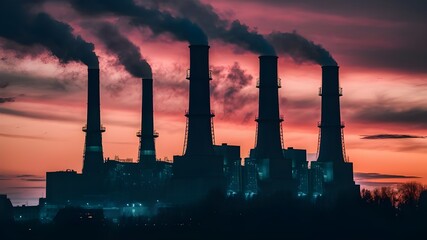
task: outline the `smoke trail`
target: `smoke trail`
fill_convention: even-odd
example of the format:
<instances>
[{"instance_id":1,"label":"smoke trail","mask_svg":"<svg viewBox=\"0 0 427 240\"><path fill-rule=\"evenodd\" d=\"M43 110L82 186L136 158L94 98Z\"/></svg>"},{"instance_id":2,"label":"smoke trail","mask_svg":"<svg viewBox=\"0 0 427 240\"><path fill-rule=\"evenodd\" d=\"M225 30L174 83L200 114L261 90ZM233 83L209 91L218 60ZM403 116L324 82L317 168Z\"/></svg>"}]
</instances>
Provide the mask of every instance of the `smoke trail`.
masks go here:
<instances>
[{"instance_id":1,"label":"smoke trail","mask_svg":"<svg viewBox=\"0 0 427 240\"><path fill-rule=\"evenodd\" d=\"M274 32L268 35L267 38L273 45L278 52L289 56L298 63L313 62L319 64L323 66L335 66L338 64L334 59L329 52L320 45L316 44L312 41L308 40L294 31L295 32L290 33Z\"/></svg>"},{"instance_id":2,"label":"smoke trail","mask_svg":"<svg viewBox=\"0 0 427 240\"><path fill-rule=\"evenodd\" d=\"M276 55L274 47L270 45L261 34L258 33L254 30L250 30L248 26L244 24L240 23L240 21L237 20L233 21L228 29L218 29L218 38L230 43L237 45L245 49L258 54L263 55Z\"/></svg>"},{"instance_id":3,"label":"smoke trail","mask_svg":"<svg viewBox=\"0 0 427 240\"><path fill-rule=\"evenodd\" d=\"M94 52L94 45L85 41L79 36L72 35L72 28L67 24L55 20L46 13L41 13L35 14L28 12L27 1L11 0L2 0L0 3L0 36L26 46L42 45L46 48L63 63L67 63L71 61L78 61L90 66L99 66L98 59Z\"/></svg>"},{"instance_id":4,"label":"smoke trail","mask_svg":"<svg viewBox=\"0 0 427 240\"><path fill-rule=\"evenodd\" d=\"M176 17L167 12L162 12L156 9L145 8L144 6L136 5L133 0L89 0L91 1L83 0L56 0L59 1L69 1L75 9L84 14L89 14L87 15L112 13L121 16L127 16L131 18L131 24L138 26L148 27L155 35L167 33L171 34L176 40L183 41L187 41L191 44L200 45L207 45L208 41L207 37L201 28L186 18Z\"/></svg>"},{"instance_id":5,"label":"smoke trail","mask_svg":"<svg viewBox=\"0 0 427 240\"><path fill-rule=\"evenodd\" d=\"M198 0L181 0L177 1L173 0L150 0L151 4L156 5L161 5L174 10L179 14L186 16L196 23L198 24L205 30L209 37L239 46L249 51L262 55L276 55L274 48L263 36L255 30L252 30L246 25L237 20L232 21L221 18L215 11L211 5L202 3ZM187 16L188 11L192 14Z\"/></svg>"},{"instance_id":6,"label":"smoke trail","mask_svg":"<svg viewBox=\"0 0 427 240\"><path fill-rule=\"evenodd\" d=\"M279 53L285 54L290 56L297 62L313 62L322 65L338 65L330 53L321 46L314 43L297 34L296 32L288 33L273 32L265 37L236 20L231 22L220 17L215 11L211 5L203 3L199 0L182 0L178 1L170 0L151 0L151 4L158 5L173 9L179 14L185 15L186 12L191 12L190 19L203 27L209 37L240 46L250 51L264 55L276 55L275 50Z\"/></svg>"},{"instance_id":7,"label":"smoke trail","mask_svg":"<svg viewBox=\"0 0 427 240\"><path fill-rule=\"evenodd\" d=\"M140 53L140 49L120 33L117 27L109 23L99 23L91 24L90 27L95 30L95 33L100 40L106 45L107 49L117 55L119 61L125 68L129 73L135 77L142 78L152 78L152 71L150 66L147 61L143 59Z\"/></svg>"}]
</instances>

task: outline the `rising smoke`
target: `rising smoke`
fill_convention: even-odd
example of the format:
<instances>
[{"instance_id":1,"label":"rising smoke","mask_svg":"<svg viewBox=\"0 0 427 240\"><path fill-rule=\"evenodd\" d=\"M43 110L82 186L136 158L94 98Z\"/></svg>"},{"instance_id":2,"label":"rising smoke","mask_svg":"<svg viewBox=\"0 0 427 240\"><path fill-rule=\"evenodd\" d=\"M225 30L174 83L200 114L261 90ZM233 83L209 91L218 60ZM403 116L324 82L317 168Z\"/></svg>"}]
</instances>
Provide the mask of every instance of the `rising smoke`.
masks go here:
<instances>
[{"instance_id":1,"label":"rising smoke","mask_svg":"<svg viewBox=\"0 0 427 240\"><path fill-rule=\"evenodd\" d=\"M329 52L320 45L316 44L312 41L308 40L294 31L295 32L290 33L274 32L267 35L267 39L272 43L276 50L280 54L284 54L291 57L294 61L298 63L302 63L309 62L316 63L323 66L335 66L338 64L334 59Z\"/></svg>"},{"instance_id":2,"label":"rising smoke","mask_svg":"<svg viewBox=\"0 0 427 240\"><path fill-rule=\"evenodd\" d=\"M250 29L247 25L243 24L238 20L231 21L220 17L215 11L211 5L202 3L198 0L182 0L178 1L170 0L151 0L151 4L154 6L162 5L175 11L176 13L187 17L194 22L200 25L206 32L211 39L218 39L238 46L254 53L262 55L276 55L274 48L264 37L254 29ZM188 12L191 12L191 15L187 15Z\"/></svg>"},{"instance_id":3,"label":"rising smoke","mask_svg":"<svg viewBox=\"0 0 427 240\"><path fill-rule=\"evenodd\" d=\"M179 1L165 0L152 1L154 0L138 1L147 5L136 4L134 0L94 0L90 1L80 0L39 0L35 1L21 0L25 4L32 4L47 1L60 1L69 3L82 14L91 15L112 14L130 17L130 23L136 26L148 27L154 35L169 34L177 40L187 41L191 44L207 45L207 38L200 26L204 29L211 38L218 39L238 46L249 51L262 55L276 55L275 48L278 53L289 56L298 63L312 62L322 65L338 65L330 53L321 46L303 37L295 32L290 33L274 32L268 35L264 36L237 20L232 21L222 17L216 12L211 5L202 3L198 0L183 0ZM54 20L48 15L43 13L32 15L24 11L23 5L15 4L20 1L6 0L1 3L2 7L0 19L3 25L0 31L0 35L25 45L40 44L46 47L63 62L74 60L81 61L89 65L97 58L93 52L93 45L85 42L79 37L74 37L71 33L72 29L67 25ZM140 77L142 73L134 68L142 61L130 49L138 47L133 45L118 54L121 62L132 75ZM121 43L131 43L124 37L110 35L101 39L108 47L115 48L121 39ZM158 10L159 5L174 12L182 17L177 17L168 12ZM13 28L4 24L11 21L17 22ZM53 30L60 34L52 34ZM56 39L65 39L57 42ZM186 15L189 11L192 15ZM61 46L65 44L66 48Z\"/></svg>"},{"instance_id":4,"label":"rising smoke","mask_svg":"<svg viewBox=\"0 0 427 240\"><path fill-rule=\"evenodd\" d=\"M53 55L59 59L61 63L67 63L71 61L81 62L92 67L96 67L99 65L97 57L94 52L94 45L85 41L79 36L74 36L72 33L73 29L67 24L58 21L54 19L49 15L45 13L31 13L25 1L9 0L2 0L0 3L0 37L13 41L25 46L32 46L41 45L50 51Z\"/></svg>"},{"instance_id":5,"label":"rising smoke","mask_svg":"<svg viewBox=\"0 0 427 240\"><path fill-rule=\"evenodd\" d=\"M104 22L102 23L98 23L90 24L91 29L93 29L98 38L105 44L108 50L117 55L119 61L132 76L140 78L152 78L152 71L150 66L146 60L142 58L140 53L140 49L124 36L122 35L117 27L109 23Z\"/></svg>"},{"instance_id":6,"label":"rising smoke","mask_svg":"<svg viewBox=\"0 0 427 240\"><path fill-rule=\"evenodd\" d=\"M81 13L89 15L104 14L112 13L116 15L130 17L131 24L138 26L147 27L152 31L154 35L169 34L178 41L187 41L191 44L198 45L208 45L208 40L205 34L201 28L186 18L172 16L170 13L160 11L157 9L147 8L143 6L135 4L134 0L89 0L91 1L83 0L52 0L55 1L63 1L70 2L73 7Z\"/></svg>"},{"instance_id":7,"label":"rising smoke","mask_svg":"<svg viewBox=\"0 0 427 240\"><path fill-rule=\"evenodd\" d=\"M232 21L222 18L214 9L211 5L203 3L199 0L182 0L178 1L170 0L150 0L153 6L169 8L179 14L185 15L186 12L191 12L190 19L203 27L209 37L240 46L249 51L263 55L276 55L275 50L279 54L284 54L290 57L298 63L310 62L322 65L338 65L332 57L330 53L321 46L316 44L311 41L306 39L295 32L289 33L274 32L266 36L261 35L261 34L236 20Z\"/></svg>"}]
</instances>

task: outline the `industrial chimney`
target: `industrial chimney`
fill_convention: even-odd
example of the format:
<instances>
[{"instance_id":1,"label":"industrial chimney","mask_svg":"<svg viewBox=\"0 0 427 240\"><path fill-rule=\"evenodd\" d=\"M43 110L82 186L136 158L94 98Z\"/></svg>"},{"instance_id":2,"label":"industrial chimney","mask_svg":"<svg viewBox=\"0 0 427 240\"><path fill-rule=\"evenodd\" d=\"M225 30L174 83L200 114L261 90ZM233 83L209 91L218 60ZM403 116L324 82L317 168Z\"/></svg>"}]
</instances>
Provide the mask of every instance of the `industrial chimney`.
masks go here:
<instances>
[{"instance_id":1,"label":"industrial chimney","mask_svg":"<svg viewBox=\"0 0 427 240\"><path fill-rule=\"evenodd\" d=\"M210 104L210 96L209 81L212 80L209 68L209 46L203 45L190 45L190 68L187 74L187 78L190 82L189 87L189 109L186 115L188 121L186 143L185 156L200 155L213 155L212 125L212 119L214 116L211 111Z\"/></svg>"},{"instance_id":2,"label":"industrial chimney","mask_svg":"<svg viewBox=\"0 0 427 240\"><path fill-rule=\"evenodd\" d=\"M209 83L211 79L211 74L209 70L209 46L205 45L190 45L190 68L187 72L187 78L189 81L189 109L186 113L187 123L184 144L184 154L181 156L174 156L173 169L175 200L181 202L190 202L197 201L205 197L208 193L214 189L224 189L223 163L223 159L220 155L215 155L213 145L213 124L212 119L214 116L211 111L210 104L210 90Z\"/></svg>"},{"instance_id":3,"label":"industrial chimney","mask_svg":"<svg viewBox=\"0 0 427 240\"><path fill-rule=\"evenodd\" d=\"M344 162L343 142L342 129L344 126L341 122L339 97L342 96L342 91L339 85L338 66L322 66L322 86L319 92L321 99L321 121L319 125L320 131L320 138L319 153L317 161L320 162Z\"/></svg>"},{"instance_id":4,"label":"industrial chimney","mask_svg":"<svg viewBox=\"0 0 427 240\"><path fill-rule=\"evenodd\" d=\"M142 79L142 109L141 126L141 130L136 134L140 139L139 151L138 162L145 168L153 168L156 162L155 139L159 135L154 131L153 114L153 78Z\"/></svg>"},{"instance_id":5,"label":"industrial chimney","mask_svg":"<svg viewBox=\"0 0 427 240\"><path fill-rule=\"evenodd\" d=\"M260 159L275 159L279 161L284 159L282 152L282 143L280 131L280 126L283 119L280 118L279 113L279 107L278 88L280 88L280 80L278 79L277 68L277 56L260 56L260 76L259 81L257 84L257 88L259 88L259 99L258 118L256 119L257 125L256 148L256 157Z\"/></svg>"},{"instance_id":6,"label":"industrial chimney","mask_svg":"<svg viewBox=\"0 0 427 240\"><path fill-rule=\"evenodd\" d=\"M355 198L360 197L360 190L359 185L356 185L353 179L353 167L352 163L346 161L344 145L344 138L343 131L344 125L341 121L340 112L340 103L339 99L342 95L342 90L339 84L339 66L322 66L322 86L318 94L321 96L321 120L319 124L320 131L317 162L311 162L312 181L312 195L315 197L323 195L328 199L335 200L339 197L348 197Z\"/></svg>"},{"instance_id":7,"label":"industrial chimney","mask_svg":"<svg viewBox=\"0 0 427 240\"><path fill-rule=\"evenodd\" d=\"M102 132L105 132L105 128L101 125L100 116L100 110L99 67L95 66L96 67L88 67L88 90L87 113L87 123L82 130L86 133L85 140L84 156L83 169L83 174L87 176L98 176L101 171L103 163Z\"/></svg>"},{"instance_id":8,"label":"industrial chimney","mask_svg":"<svg viewBox=\"0 0 427 240\"><path fill-rule=\"evenodd\" d=\"M258 176L258 186L261 192L267 193L274 193L280 191L292 191L293 186L292 177L291 161L284 158L283 153L281 123L283 120L279 114L279 103L278 90L281 86L277 71L277 56L260 56L260 71L259 80L256 87L259 88L259 106L258 110L256 144L255 149L251 150L251 155L248 161L255 159Z\"/></svg>"}]
</instances>

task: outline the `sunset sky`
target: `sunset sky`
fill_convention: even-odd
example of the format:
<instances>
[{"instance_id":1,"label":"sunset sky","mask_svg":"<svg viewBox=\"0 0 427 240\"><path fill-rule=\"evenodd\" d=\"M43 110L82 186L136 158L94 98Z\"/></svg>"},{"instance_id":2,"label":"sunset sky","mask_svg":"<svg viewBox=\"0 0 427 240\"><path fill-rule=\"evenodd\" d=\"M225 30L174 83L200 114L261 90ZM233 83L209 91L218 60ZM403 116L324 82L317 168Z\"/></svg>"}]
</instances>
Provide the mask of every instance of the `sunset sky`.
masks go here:
<instances>
[{"instance_id":1,"label":"sunset sky","mask_svg":"<svg viewBox=\"0 0 427 240\"><path fill-rule=\"evenodd\" d=\"M209 38L211 67L213 74L211 85L211 106L216 115L214 119L216 144L225 143L241 146L241 158L247 157L255 141L258 90L255 86L259 71L258 53L241 44L237 44L215 37L207 27L214 15L227 29L235 19L263 36L273 32L296 33L328 50L340 67L340 84L344 91L341 100L341 116L346 126L344 130L347 156L354 165L356 182L366 187L378 186L378 182L389 184L405 181L418 181L427 185L427 14L427 3L419 1L381 0L376 1L300 0L220 0L210 1L134 0L139 5L170 12L172 16L188 19L203 29ZM81 130L86 121L87 79L87 65L77 61L61 62L40 44L27 45L11 40L3 30L15 24L15 20L4 21L6 9L0 8L0 41L0 193L8 194L14 204L37 204L35 199L44 195L44 172L71 169L81 172L84 141L84 134ZM116 56L96 34L96 23L107 22L117 27L122 35L139 47L141 54L151 66L154 80L154 113L155 129L161 135L156 140L157 157L172 159L174 155L182 154L185 128L185 111L188 107L188 82L185 78L189 63L188 41L131 22L128 16L107 11L94 14L76 7L78 0L37 0L31 7L32 12L46 12L54 19L72 26L74 35L94 44L101 71L101 121L107 130L103 135L104 157L137 158L139 141L135 134L140 129L141 101L141 80L128 73ZM285 147L293 147L307 150L309 160L315 160L319 130L316 123L320 120L320 99L318 92L321 82L321 66L315 62L289 56L278 51L279 60L279 76L282 82L280 93L280 111L284 118L283 126ZM201 13L201 8L215 15Z\"/></svg>"}]
</instances>

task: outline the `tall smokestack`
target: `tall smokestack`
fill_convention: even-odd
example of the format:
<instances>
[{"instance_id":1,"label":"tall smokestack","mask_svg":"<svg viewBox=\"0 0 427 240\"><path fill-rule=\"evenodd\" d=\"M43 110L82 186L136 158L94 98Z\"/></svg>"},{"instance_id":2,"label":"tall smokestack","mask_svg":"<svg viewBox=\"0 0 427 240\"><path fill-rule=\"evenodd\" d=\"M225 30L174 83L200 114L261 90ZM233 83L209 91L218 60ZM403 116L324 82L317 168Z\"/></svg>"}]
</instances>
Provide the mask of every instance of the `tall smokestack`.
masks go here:
<instances>
[{"instance_id":1,"label":"tall smokestack","mask_svg":"<svg viewBox=\"0 0 427 240\"><path fill-rule=\"evenodd\" d=\"M327 199L334 201L340 197L354 198L355 199L360 197L360 186L356 185L353 179L353 164L345 161L345 155L343 137L343 129L344 125L341 123L340 110L340 104L339 99L342 93L339 83L339 66L322 66L322 87L319 92L321 99L321 121L319 125L320 131L320 142L318 150L318 156L317 161L311 163L312 178L311 182L311 194L315 197L320 196L324 194Z\"/></svg>"},{"instance_id":2,"label":"tall smokestack","mask_svg":"<svg viewBox=\"0 0 427 240\"><path fill-rule=\"evenodd\" d=\"M190 45L190 69L187 74L187 78L190 82L189 87L189 109L186 115L188 119L188 124L186 142L185 156L200 155L213 155L212 127L212 117L215 116L211 113L210 104L210 93L209 82L211 79L209 68L209 46L205 45Z\"/></svg>"},{"instance_id":3,"label":"tall smokestack","mask_svg":"<svg viewBox=\"0 0 427 240\"><path fill-rule=\"evenodd\" d=\"M84 156L83 169L83 174L90 176L99 175L103 164L102 132L105 132L105 128L101 125L100 116L100 108L99 67L98 66L94 67L88 67L88 91L87 114L87 124L83 127L83 131L86 133L85 140Z\"/></svg>"},{"instance_id":4,"label":"tall smokestack","mask_svg":"<svg viewBox=\"0 0 427 240\"><path fill-rule=\"evenodd\" d=\"M156 159L155 144L155 139L159 135L154 131L153 114L153 78L147 78L142 80L142 107L141 130L136 135L140 138L139 155L138 162L144 166L150 168L155 166Z\"/></svg>"},{"instance_id":5,"label":"tall smokestack","mask_svg":"<svg viewBox=\"0 0 427 240\"><path fill-rule=\"evenodd\" d=\"M209 68L209 45L190 45L190 69L187 73L187 79L190 81L189 86L189 108L186 114L187 120L186 132L184 150L185 152L183 156L174 156L173 168L174 184L174 201L183 203L187 203L200 200L206 197L209 192L215 189L220 190L224 190L223 161L223 157L214 153L212 133L213 127L212 118L215 116L211 113L210 104L210 93L209 82L211 79Z\"/></svg>"},{"instance_id":6,"label":"tall smokestack","mask_svg":"<svg viewBox=\"0 0 427 240\"><path fill-rule=\"evenodd\" d=\"M256 157L259 159L272 159L283 160L281 135L280 132L280 125L283 120L279 115L279 109L278 88L280 88L280 84L278 80L277 67L277 56L260 56L260 77L257 86L259 89L259 103L257 123L257 139L255 148L256 150Z\"/></svg>"},{"instance_id":7,"label":"tall smokestack","mask_svg":"<svg viewBox=\"0 0 427 240\"><path fill-rule=\"evenodd\" d=\"M282 144L281 123L283 120L279 114L279 103L278 88L281 87L277 72L277 66L278 56L260 56L260 69L259 82L256 84L259 89L259 105L257 123L257 128L256 145L251 158L256 158L256 165L258 173L259 185L260 191L267 194L284 191L293 191L291 161L286 160L283 155Z\"/></svg>"},{"instance_id":8,"label":"tall smokestack","mask_svg":"<svg viewBox=\"0 0 427 240\"><path fill-rule=\"evenodd\" d=\"M321 96L321 121L319 125L320 131L320 138L319 153L317 161L320 162L337 162L339 163L344 162L344 158L342 136L342 132L343 124L341 123L340 110L340 104L339 99L342 94L341 88L339 86L339 66L322 66L322 87L319 93Z\"/></svg>"}]
</instances>

